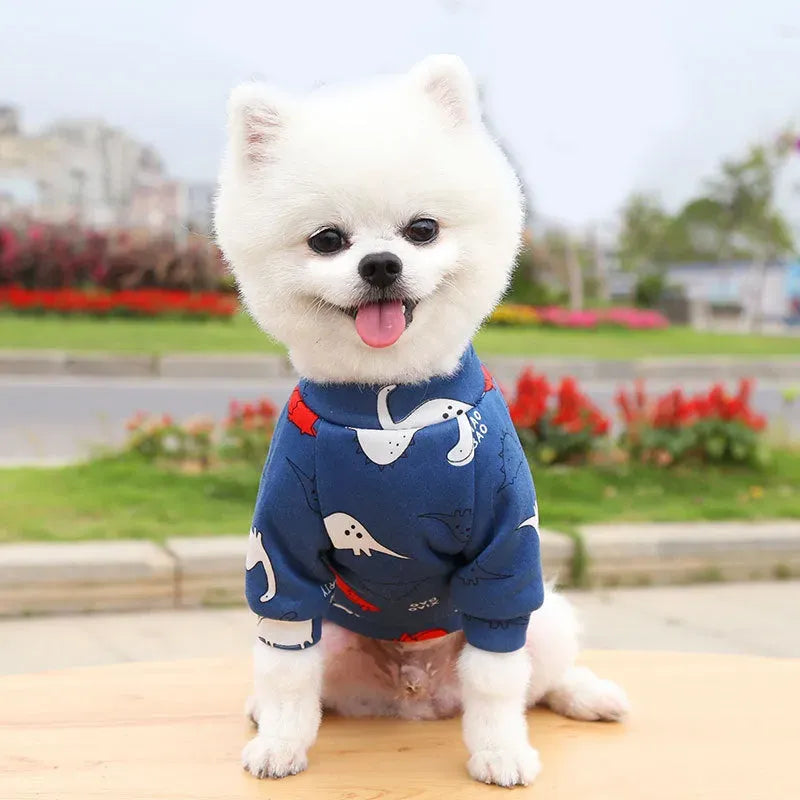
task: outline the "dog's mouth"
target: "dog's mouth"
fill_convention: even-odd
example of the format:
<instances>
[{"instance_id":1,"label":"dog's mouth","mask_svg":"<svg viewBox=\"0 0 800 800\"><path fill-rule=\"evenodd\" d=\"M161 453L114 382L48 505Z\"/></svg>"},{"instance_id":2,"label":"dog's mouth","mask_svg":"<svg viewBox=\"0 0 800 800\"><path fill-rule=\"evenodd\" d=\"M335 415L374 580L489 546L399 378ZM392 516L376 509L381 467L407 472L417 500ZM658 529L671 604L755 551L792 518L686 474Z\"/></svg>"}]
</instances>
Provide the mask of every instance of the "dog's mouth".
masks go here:
<instances>
[{"instance_id":1,"label":"dog's mouth","mask_svg":"<svg viewBox=\"0 0 800 800\"><path fill-rule=\"evenodd\" d=\"M389 299L366 303L347 309L336 306L336 308L354 319L356 331L364 343L370 347L377 348L384 348L393 345L401 336L413 320L413 312L419 301L407 299Z\"/></svg>"}]
</instances>

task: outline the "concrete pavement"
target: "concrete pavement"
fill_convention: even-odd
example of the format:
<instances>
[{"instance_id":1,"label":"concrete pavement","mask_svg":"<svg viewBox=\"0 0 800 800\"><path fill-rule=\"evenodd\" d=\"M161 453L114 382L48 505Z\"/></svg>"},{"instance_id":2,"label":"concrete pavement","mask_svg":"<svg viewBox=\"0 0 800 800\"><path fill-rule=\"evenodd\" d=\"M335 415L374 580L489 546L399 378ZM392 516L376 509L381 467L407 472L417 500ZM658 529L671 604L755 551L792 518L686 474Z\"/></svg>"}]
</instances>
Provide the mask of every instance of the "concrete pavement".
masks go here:
<instances>
[{"instance_id":1,"label":"concrete pavement","mask_svg":"<svg viewBox=\"0 0 800 800\"><path fill-rule=\"evenodd\" d=\"M566 593L577 607L584 625L584 644L590 648L660 650L749 654L800 658L800 582L780 582L611 590L592 592L571 591ZM6 619L0 621L0 674L136 661L168 660L247 653L252 639L253 621L248 611L241 607L236 609L165 611Z\"/></svg>"}]
</instances>

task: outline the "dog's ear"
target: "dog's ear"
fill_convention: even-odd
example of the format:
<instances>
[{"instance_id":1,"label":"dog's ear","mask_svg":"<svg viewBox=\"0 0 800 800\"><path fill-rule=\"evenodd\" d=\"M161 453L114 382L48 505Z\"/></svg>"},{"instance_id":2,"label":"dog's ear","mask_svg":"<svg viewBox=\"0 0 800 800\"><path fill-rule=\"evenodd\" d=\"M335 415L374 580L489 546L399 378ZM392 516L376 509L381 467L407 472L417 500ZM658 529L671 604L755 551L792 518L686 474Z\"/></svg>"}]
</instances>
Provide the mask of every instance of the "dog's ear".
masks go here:
<instances>
[{"instance_id":1,"label":"dog's ear","mask_svg":"<svg viewBox=\"0 0 800 800\"><path fill-rule=\"evenodd\" d=\"M454 126L467 124L480 118L478 91L471 74L462 59L454 55L432 55L417 63L411 70L409 74L410 79L426 93L445 113Z\"/></svg>"},{"instance_id":2,"label":"dog's ear","mask_svg":"<svg viewBox=\"0 0 800 800\"><path fill-rule=\"evenodd\" d=\"M290 104L289 98L265 84L257 82L250 82L239 85L232 90L228 104L228 132L231 150L244 168L256 168L271 161L276 143L286 122Z\"/></svg>"}]
</instances>

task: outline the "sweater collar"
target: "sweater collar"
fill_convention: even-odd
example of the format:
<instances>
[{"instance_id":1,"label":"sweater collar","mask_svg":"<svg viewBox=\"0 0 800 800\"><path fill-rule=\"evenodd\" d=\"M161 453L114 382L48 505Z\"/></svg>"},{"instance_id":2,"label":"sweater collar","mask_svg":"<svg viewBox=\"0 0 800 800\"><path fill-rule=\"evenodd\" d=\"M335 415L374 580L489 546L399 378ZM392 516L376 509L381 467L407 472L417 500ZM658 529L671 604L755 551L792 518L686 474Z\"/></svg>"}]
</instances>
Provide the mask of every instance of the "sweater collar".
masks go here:
<instances>
[{"instance_id":1,"label":"sweater collar","mask_svg":"<svg viewBox=\"0 0 800 800\"><path fill-rule=\"evenodd\" d=\"M481 363L471 344L462 356L457 370L452 376L435 377L423 383L391 385L325 384L303 379L299 386L304 403L316 414L326 421L342 426L367 429L420 427L448 419L458 413L459 404L475 405L492 385L491 378ZM456 402L448 405L447 400Z\"/></svg>"}]
</instances>

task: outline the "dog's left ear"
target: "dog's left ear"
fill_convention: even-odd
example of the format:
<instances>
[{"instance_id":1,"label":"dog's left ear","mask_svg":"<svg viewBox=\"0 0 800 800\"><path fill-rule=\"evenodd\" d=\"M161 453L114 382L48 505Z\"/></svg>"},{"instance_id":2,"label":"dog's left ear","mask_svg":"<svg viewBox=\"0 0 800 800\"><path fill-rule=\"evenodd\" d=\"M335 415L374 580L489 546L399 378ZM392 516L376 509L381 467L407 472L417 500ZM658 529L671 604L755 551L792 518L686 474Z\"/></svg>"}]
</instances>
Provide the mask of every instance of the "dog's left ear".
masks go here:
<instances>
[{"instance_id":1,"label":"dog's left ear","mask_svg":"<svg viewBox=\"0 0 800 800\"><path fill-rule=\"evenodd\" d=\"M460 126L480 119L479 99L476 85L466 65L460 57L453 55L432 55L417 63L409 72L409 78L427 94L445 113L454 126Z\"/></svg>"}]
</instances>

